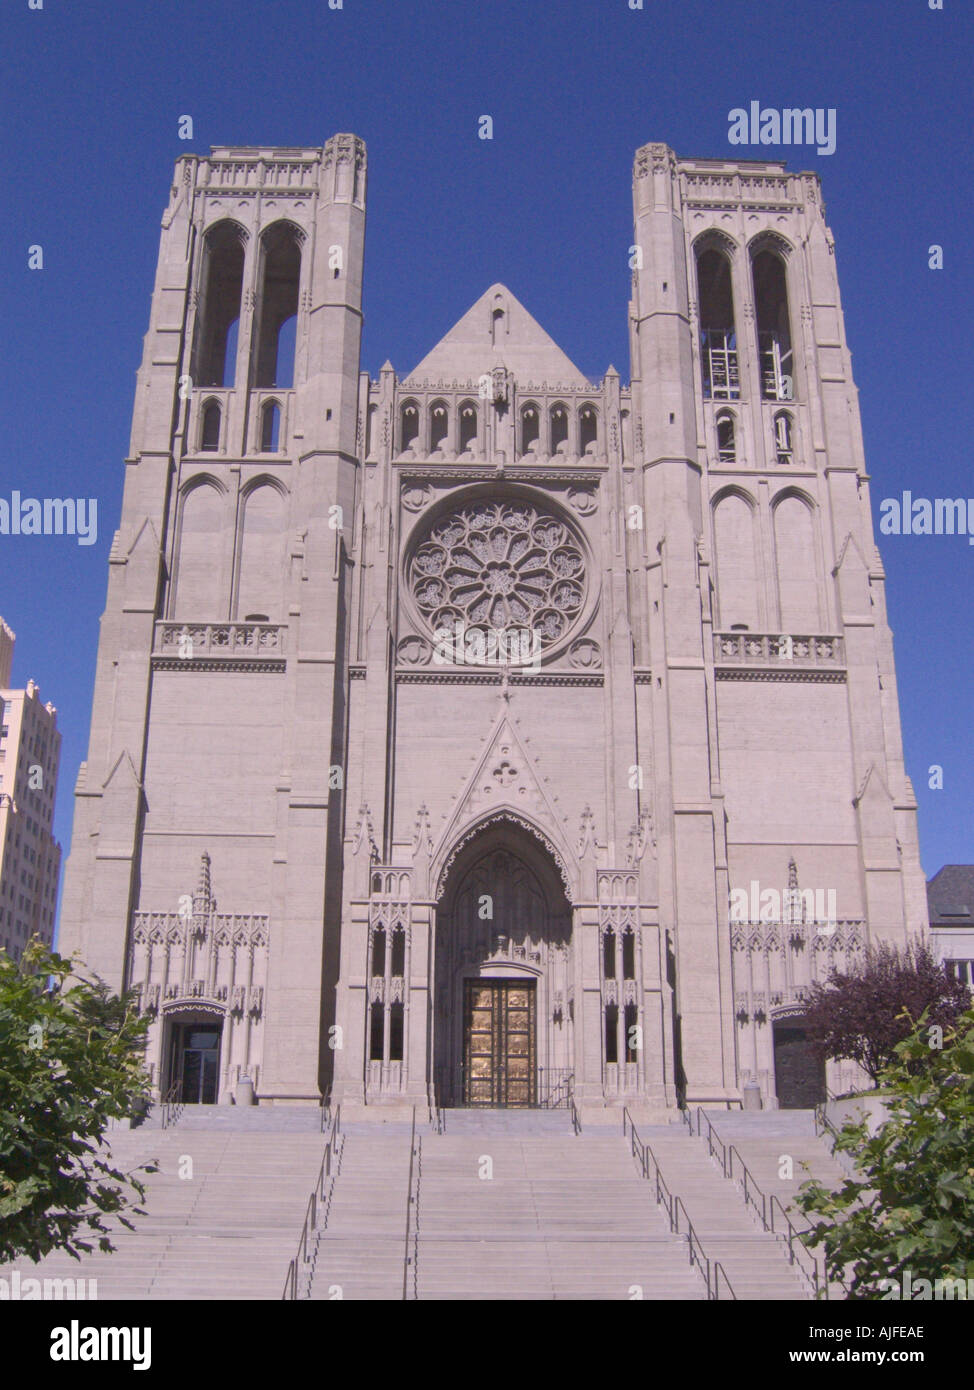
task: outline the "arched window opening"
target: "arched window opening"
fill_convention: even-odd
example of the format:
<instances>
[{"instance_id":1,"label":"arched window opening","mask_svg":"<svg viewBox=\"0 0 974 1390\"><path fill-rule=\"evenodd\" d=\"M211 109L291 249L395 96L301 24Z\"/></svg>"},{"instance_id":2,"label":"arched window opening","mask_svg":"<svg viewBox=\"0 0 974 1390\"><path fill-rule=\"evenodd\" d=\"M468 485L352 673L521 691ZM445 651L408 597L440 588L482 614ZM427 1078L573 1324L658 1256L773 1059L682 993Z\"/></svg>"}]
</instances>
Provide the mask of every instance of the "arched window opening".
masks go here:
<instances>
[{"instance_id":1,"label":"arched window opening","mask_svg":"<svg viewBox=\"0 0 974 1390\"><path fill-rule=\"evenodd\" d=\"M373 977L384 977L385 973L386 941L385 928L379 928L374 932L372 950L372 964L371 973Z\"/></svg>"},{"instance_id":2,"label":"arched window opening","mask_svg":"<svg viewBox=\"0 0 974 1390\"><path fill-rule=\"evenodd\" d=\"M294 351L299 294L301 254L297 231L286 224L273 227L265 234L262 244L262 267L257 316L258 320L255 385L260 388L289 388L293 385Z\"/></svg>"},{"instance_id":3,"label":"arched window opening","mask_svg":"<svg viewBox=\"0 0 974 1390\"><path fill-rule=\"evenodd\" d=\"M770 250L763 250L753 257L752 269L760 364L762 398L774 400L789 400L794 398L793 359L785 265L780 256Z\"/></svg>"},{"instance_id":4,"label":"arched window opening","mask_svg":"<svg viewBox=\"0 0 974 1390\"><path fill-rule=\"evenodd\" d=\"M219 403L214 400L206 402L203 410L201 434L201 451L218 451L220 443L221 411Z\"/></svg>"},{"instance_id":5,"label":"arched window opening","mask_svg":"<svg viewBox=\"0 0 974 1390\"><path fill-rule=\"evenodd\" d=\"M383 1058L384 1028L384 1010L381 1001L376 1001L371 1004L370 1011L370 1025L369 1060L381 1062Z\"/></svg>"},{"instance_id":6,"label":"arched window opening","mask_svg":"<svg viewBox=\"0 0 974 1390\"><path fill-rule=\"evenodd\" d=\"M638 1010L635 1004L630 1003L624 1007L625 1049L625 1059L628 1064L637 1062L638 1046Z\"/></svg>"},{"instance_id":7,"label":"arched window opening","mask_svg":"<svg viewBox=\"0 0 974 1390\"><path fill-rule=\"evenodd\" d=\"M407 403L401 409L401 452L407 451L418 438L419 432L419 412L415 404Z\"/></svg>"},{"instance_id":8,"label":"arched window opening","mask_svg":"<svg viewBox=\"0 0 974 1390\"><path fill-rule=\"evenodd\" d=\"M234 381L238 324L240 312L244 266L244 249L239 228L226 222L215 226L206 237L199 314L199 331L195 377L196 383L202 386L232 386Z\"/></svg>"},{"instance_id":9,"label":"arched window opening","mask_svg":"<svg viewBox=\"0 0 974 1390\"><path fill-rule=\"evenodd\" d=\"M435 402L430 409L430 450L435 450L443 447L447 439L449 423L449 418L446 406L443 402Z\"/></svg>"},{"instance_id":10,"label":"arched window opening","mask_svg":"<svg viewBox=\"0 0 974 1390\"><path fill-rule=\"evenodd\" d=\"M731 263L726 255L712 248L706 248L697 257L701 352L704 394L707 399L735 400L739 398L739 372L731 277Z\"/></svg>"},{"instance_id":11,"label":"arched window opening","mask_svg":"<svg viewBox=\"0 0 974 1390\"><path fill-rule=\"evenodd\" d=\"M476 408L471 404L466 404L460 408L459 453L462 453L476 445L478 433L478 422Z\"/></svg>"},{"instance_id":12,"label":"arched window opening","mask_svg":"<svg viewBox=\"0 0 974 1390\"><path fill-rule=\"evenodd\" d=\"M776 456L778 465L790 465L793 461L793 436L792 417L786 412L778 412L774 418L774 431Z\"/></svg>"},{"instance_id":13,"label":"arched window opening","mask_svg":"<svg viewBox=\"0 0 974 1390\"><path fill-rule=\"evenodd\" d=\"M627 931L622 935L623 978L627 980L635 980L635 934L631 931Z\"/></svg>"},{"instance_id":14,"label":"arched window opening","mask_svg":"<svg viewBox=\"0 0 974 1390\"><path fill-rule=\"evenodd\" d=\"M280 406L275 402L268 402L263 406L261 425L261 452L277 452L279 448L280 416Z\"/></svg>"},{"instance_id":15,"label":"arched window opening","mask_svg":"<svg viewBox=\"0 0 974 1390\"><path fill-rule=\"evenodd\" d=\"M531 451L539 442L540 432L540 418L537 408L532 405L527 405L521 411L521 453L525 454Z\"/></svg>"},{"instance_id":16,"label":"arched window opening","mask_svg":"<svg viewBox=\"0 0 974 1390\"><path fill-rule=\"evenodd\" d=\"M552 408L550 415L550 426L551 448L552 453L557 453L562 446L567 450L568 440L568 419L567 412L564 407L559 405Z\"/></svg>"},{"instance_id":17,"label":"arched window opening","mask_svg":"<svg viewBox=\"0 0 974 1390\"><path fill-rule=\"evenodd\" d=\"M391 976L396 977L402 977L405 973L405 931L400 928L394 931L392 935L391 964Z\"/></svg>"},{"instance_id":18,"label":"arched window opening","mask_svg":"<svg viewBox=\"0 0 974 1390\"><path fill-rule=\"evenodd\" d=\"M717 416L716 424L717 430L718 461L723 463L736 461L735 423L733 415L728 412L723 412Z\"/></svg>"},{"instance_id":19,"label":"arched window opening","mask_svg":"<svg viewBox=\"0 0 974 1390\"><path fill-rule=\"evenodd\" d=\"M603 973L605 979L616 979L616 939L614 931L610 929L605 932L603 940Z\"/></svg>"},{"instance_id":20,"label":"arched window opening","mask_svg":"<svg viewBox=\"0 0 974 1390\"><path fill-rule=\"evenodd\" d=\"M614 1064L618 1062L618 1005L610 1004L605 1007L605 1060L607 1064Z\"/></svg>"},{"instance_id":21,"label":"arched window opening","mask_svg":"<svg viewBox=\"0 0 974 1390\"><path fill-rule=\"evenodd\" d=\"M390 1006L389 1027L389 1060L395 1062L401 1062L403 1058L404 1018L404 1005L400 1002L395 1002Z\"/></svg>"},{"instance_id":22,"label":"arched window opening","mask_svg":"<svg viewBox=\"0 0 974 1390\"><path fill-rule=\"evenodd\" d=\"M282 389L293 388L296 350L297 314L292 314L281 323L278 333L276 378L273 385Z\"/></svg>"},{"instance_id":23,"label":"arched window opening","mask_svg":"<svg viewBox=\"0 0 974 1390\"><path fill-rule=\"evenodd\" d=\"M579 443L580 453L583 455L590 451L594 452L597 444L597 416L595 410L590 406L584 406L579 413Z\"/></svg>"}]
</instances>

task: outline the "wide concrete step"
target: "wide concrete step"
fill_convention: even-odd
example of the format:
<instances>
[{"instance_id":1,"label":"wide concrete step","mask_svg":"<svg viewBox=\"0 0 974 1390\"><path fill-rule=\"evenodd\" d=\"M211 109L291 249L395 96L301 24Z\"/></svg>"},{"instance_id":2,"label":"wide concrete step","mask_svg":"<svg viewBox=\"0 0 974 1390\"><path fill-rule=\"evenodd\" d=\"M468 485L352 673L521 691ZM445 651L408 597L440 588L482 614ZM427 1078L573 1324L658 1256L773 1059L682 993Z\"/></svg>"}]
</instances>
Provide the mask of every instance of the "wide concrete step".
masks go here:
<instances>
[{"instance_id":1,"label":"wide concrete step","mask_svg":"<svg viewBox=\"0 0 974 1390\"><path fill-rule=\"evenodd\" d=\"M280 1298L288 1263L295 1253L309 1195L322 1161L325 1139L317 1130L281 1133L222 1128L203 1131L113 1130L109 1136L111 1161L124 1171L150 1160L158 1161L160 1172L146 1175L145 1217L131 1217L135 1230L129 1231L110 1220L116 1252L108 1254L96 1251L78 1261L56 1251L35 1265L17 1262L22 1276L96 1279L99 1299Z\"/></svg>"},{"instance_id":2,"label":"wide concrete step","mask_svg":"<svg viewBox=\"0 0 974 1390\"><path fill-rule=\"evenodd\" d=\"M679 1198L707 1258L720 1263L738 1299L781 1298L806 1298L811 1295L797 1268L789 1263L786 1248L771 1231L766 1231L735 1182L725 1177L710 1153L706 1140L669 1127L647 1126L638 1133L648 1145L669 1190Z\"/></svg>"},{"instance_id":3,"label":"wide concrete step","mask_svg":"<svg viewBox=\"0 0 974 1390\"><path fill-rule=\"evenodd\" d=\"M348 1136L325 1230L318 1233L311 1298L402 1298L404 1270L407 1298L483 1300L606 1299L706 1297L700 1272L690 1265L686 1238L672 1235L646 1183L635 1173L621 1133L575 1136L567 1119L556 1112L449 1112L446 1133L424 1135L416 1150L407 1266L406 1231L410 1144L397 1135ZM357 1171L357 1159L368 1166L367 1175ZM385 1188L376 1189L384 1170Z\"/></svg>"}]
</instances>

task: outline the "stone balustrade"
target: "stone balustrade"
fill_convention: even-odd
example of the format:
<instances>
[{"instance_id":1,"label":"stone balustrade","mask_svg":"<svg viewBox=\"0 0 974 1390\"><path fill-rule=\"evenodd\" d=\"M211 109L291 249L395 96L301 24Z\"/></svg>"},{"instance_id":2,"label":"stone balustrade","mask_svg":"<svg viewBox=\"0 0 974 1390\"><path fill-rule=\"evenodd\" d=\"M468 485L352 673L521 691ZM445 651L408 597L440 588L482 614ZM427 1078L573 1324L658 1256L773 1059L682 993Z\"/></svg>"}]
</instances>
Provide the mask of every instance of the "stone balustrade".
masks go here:
<instances>
[{"instance_id":1,"label":"stone balustrade","mask_svg":"<svg viewBox=\"0 0 974 1390\"><path fill-rule=\"evenodd\" d=\"M844 642L840 637L820 635L764 634L743 631L714 633L714 660L716 666L785 666L843 668L845 664Z\"/></svg>"}]
</instances>

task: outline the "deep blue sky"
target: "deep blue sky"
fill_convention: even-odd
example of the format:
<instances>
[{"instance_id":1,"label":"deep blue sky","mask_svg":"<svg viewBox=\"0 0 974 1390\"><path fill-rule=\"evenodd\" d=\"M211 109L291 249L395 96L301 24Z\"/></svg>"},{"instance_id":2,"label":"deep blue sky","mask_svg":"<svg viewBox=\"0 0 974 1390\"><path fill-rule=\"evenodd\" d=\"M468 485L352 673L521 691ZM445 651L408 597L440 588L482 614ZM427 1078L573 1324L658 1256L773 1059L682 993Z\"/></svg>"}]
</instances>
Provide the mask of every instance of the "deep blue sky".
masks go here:
<instances>
[{"instance_id":1,"label":"deep blue sky","mask_svg":"<svg viewBox=\"0 0 974 1390\"><path fill-rule=\"evenodd\" d=\"M369 184L363 365L374 375L386 357L407 372L492 281L505 281L584 371L599 379L611 361L628 380L626 320L633 150L663 140L685 157L788 157L789 167L821 172L860 395L875 519L884 495L972 496L971 83L974 25L970 0L945 0L943 13L918 0L652 0L636 12L623 0L353 0L334 12L324 0L46 0L40 12L23 0L4 0L0 31L4 120L0 260L5 441L1 494L97 496L99 543L80 548L72 538L0 537L0 612L17 632L14 684L33 676L57 706L64 739L55 831L68 851L75 775L86 750L99 617L104 606L108 551L118 519L134 387L174 158L216 144L318 145L336 131L355 131L369 146ZM928 877L944 863L974 861L971 821L974 549L958 537L881 537L896 650L907 766L920 800L921 853ZM836 107L837 153L729 147L728 111L755 98L767 106ZM27 247L43 244L44 271L27 271ZM945 270L927 269L929 244L945 246ZM494 142L477 139L478 116L494 116ZM176 138L182 113L194 118L192 145ZM943 765L944 790L928 790L928 767Z\"/></svg>"}]
</instances>

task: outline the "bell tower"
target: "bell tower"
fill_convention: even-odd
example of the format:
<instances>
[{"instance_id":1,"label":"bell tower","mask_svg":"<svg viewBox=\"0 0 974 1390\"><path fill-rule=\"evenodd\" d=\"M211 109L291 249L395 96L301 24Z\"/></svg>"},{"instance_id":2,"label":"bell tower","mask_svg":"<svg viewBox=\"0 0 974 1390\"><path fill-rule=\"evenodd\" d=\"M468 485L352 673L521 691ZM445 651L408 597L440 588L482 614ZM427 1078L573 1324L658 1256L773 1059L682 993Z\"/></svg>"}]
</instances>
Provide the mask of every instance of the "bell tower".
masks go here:
<instances>
[{"instance_id":1,"label":"bell tower","mask_svg":"<svg viewBox=\"0 0 974 1390\"><path fill-rule=\"evenodd\" d=\"M347 561L360 455L358 407L366 173L366 148L355 135L339 134L317 149L223 147L179 158L163 222L150 322L139 370L121 519L111 550L107 605L102 620L88 757L80 770L62 919L62 944L117 988L128 983L156 1002L150 1053L159 1087L168 1084L167 1036L190 1006L223 1018L219 1094L226 1098L242 1072L259 1073L262 1098L316 1099L319 1091L323 999L330 1000L326 914L341 819ZM175 960L188 961L194 912L185 891L204 852L212 858L212 883L222 908L205 978L193 979ZM253 942L233 927L236 917L267 921L267 991L252 986ZM248 1054L237 1051L235 999L248 1014ZM134 950L132 923L148 914L147 940Z\"/></svg>"}]
</instances>

